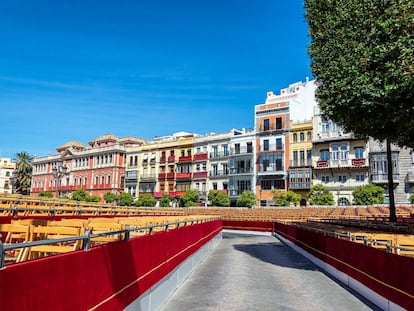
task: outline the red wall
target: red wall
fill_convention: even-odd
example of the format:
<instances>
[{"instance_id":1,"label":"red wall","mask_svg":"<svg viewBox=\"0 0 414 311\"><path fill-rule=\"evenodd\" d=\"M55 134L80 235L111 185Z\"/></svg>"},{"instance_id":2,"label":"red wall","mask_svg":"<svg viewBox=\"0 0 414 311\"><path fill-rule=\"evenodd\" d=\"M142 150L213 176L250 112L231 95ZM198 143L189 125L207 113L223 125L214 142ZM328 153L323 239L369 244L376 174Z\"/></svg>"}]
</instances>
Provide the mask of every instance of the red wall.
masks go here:
<instances>
[{"instance_id":1,"label":"red wall","mask_svg":"<svg viewBox=\"0 0 414 311\"><path fill-rule=\"evenodd\" d=\"M85 310L93 308L99 310L119 310L125 307L133 301L175 268L184 260L216 235L222 230L221 220L174 229L167 232L159 232L152 235L133 238L128 241L120 241L93 248L88 251L80 251L7 266L0 271L0 308L6 310Z\"/></svg>"},{"instance_id":2,"label":"red wall","mask_svg":"<svg viewBox=\"0 0 414 311\"><path fill-rule=\"evenodd\" d=\"M414 258L393 254L361 244L324 235L320 233L299 228L287 224L276 223L276 232L280 234L318 258L350 276L384 297L409 310L414 310Z\"/></svg>"},{"instance_id":3,"label":"red wall","mask_svg":"<svg viewBox=\"0 0 414 311\"><path fill-rule=\"evenodd\" d=\"M275 226L275 222L265 221L234 221L224 220L222 221L223 225L223 229L240 230L258 231L265 232L274 232Z\"/></svg>"}]
</instances>

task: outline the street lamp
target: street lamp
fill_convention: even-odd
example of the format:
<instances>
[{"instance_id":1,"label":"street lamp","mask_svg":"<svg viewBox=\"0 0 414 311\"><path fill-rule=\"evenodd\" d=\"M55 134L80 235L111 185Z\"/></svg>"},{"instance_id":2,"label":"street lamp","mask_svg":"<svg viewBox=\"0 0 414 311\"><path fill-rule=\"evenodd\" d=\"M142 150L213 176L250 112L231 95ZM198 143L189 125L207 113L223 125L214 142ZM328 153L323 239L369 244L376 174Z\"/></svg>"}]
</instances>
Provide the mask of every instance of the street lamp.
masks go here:
<instances>
[{"instance_id":1,"label":"street lamp","mask_svg":"<svg viewBox=\"0 0 414 311\"><path fill-rule=\"evenodd\" d=\"M58 198L59 194L59 187L61 178L65 176L67 173L67 167L65 166L59 165L61 166L53 167L52 170L52 174L54 175L56 182L56 198Z\"/></svg>"}]
</instances>

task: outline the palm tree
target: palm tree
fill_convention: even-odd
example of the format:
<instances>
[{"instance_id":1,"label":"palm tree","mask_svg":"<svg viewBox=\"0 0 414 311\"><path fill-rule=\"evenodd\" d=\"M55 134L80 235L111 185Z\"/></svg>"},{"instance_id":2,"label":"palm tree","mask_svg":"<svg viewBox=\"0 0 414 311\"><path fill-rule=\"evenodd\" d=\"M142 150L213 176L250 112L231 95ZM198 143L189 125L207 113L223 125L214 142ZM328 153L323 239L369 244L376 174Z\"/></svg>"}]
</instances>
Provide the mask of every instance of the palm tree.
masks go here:
<instances>
[{"instance_id":1,"label":"palm tree","mask_svg":"<svg viewBox=\"0 0 414 311\"><path fill-rule=\"evenodd\" d=\"M16 163L16 177L17 177L14 187L15 185L16 192L21 194L26 195L30 194L31 185L32 171L32 167L31 163L34 157L28 153L24 151L16 154L14 160Z\"/></svg>"}]
</instances>

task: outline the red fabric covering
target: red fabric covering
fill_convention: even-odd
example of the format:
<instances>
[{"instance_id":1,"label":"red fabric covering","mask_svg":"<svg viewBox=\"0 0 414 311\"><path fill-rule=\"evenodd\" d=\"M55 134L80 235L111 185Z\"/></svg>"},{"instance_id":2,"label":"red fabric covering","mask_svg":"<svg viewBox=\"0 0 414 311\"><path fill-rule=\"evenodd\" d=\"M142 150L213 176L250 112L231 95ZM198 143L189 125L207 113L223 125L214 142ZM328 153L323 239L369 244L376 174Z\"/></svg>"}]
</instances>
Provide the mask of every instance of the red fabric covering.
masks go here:
<instances>
[{"instance_id":1,"label":"red fabric covering","mask_svg":"<svg viewBox=\"0 0 414 311\"><path fill-rule=\"evenodd\" d=\"M324 235L320 233L303 229L280 223L276 223L276 232L298 245L316 257L324 261L357 280L382 296L409 310L414 310L414 258L393 254L357 243Z\"/></svg>"},{"instance_id":2,"label":"red fabric covering","mask_svg":"<svg viewBox=\"0 0 414 311\"><path fill-rule=\"evenodd\" d=\"M127 241L120 241L93 248L89 251L79 251L8 266L0 271L0 303L1 309L8 310L85 310L93 308L97 310L120 310L128 305L175 268L184 260L221 231L221 220L171 230L167 232L161 232L148 236L137 237Z\"/></svg>"},{"instance_id":3,"label":"red fabric covering","mask_svg":"<svg viewBox=\"0 0 414 311\"><path fill-rule=\"evenodd\" d=\"M235 221L223 220L223 229L240 230L258 231L265 232L274 232L275 224L274 222L268 221Z\"/></svg>"}]
</instances>

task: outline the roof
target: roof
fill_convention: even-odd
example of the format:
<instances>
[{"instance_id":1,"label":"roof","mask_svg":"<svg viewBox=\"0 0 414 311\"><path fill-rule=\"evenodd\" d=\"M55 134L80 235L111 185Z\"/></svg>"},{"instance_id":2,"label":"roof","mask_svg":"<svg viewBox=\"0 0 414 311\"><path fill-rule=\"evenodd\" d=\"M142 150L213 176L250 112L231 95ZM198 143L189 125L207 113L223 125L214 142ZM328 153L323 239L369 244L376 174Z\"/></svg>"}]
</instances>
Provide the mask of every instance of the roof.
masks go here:
<instances>
[{"instance_id":1,"label":"roof","mask_svg":"<svg viewBox=\"0 0 414 311\"><path fill-rule=\"evenodd\" d=\"M71 147L75 147L77 149L83 149L87 148L87 147L78 141L70 141L56 148L58 151L61 150L67 149Z\"/></svg>"}]
</instances>

